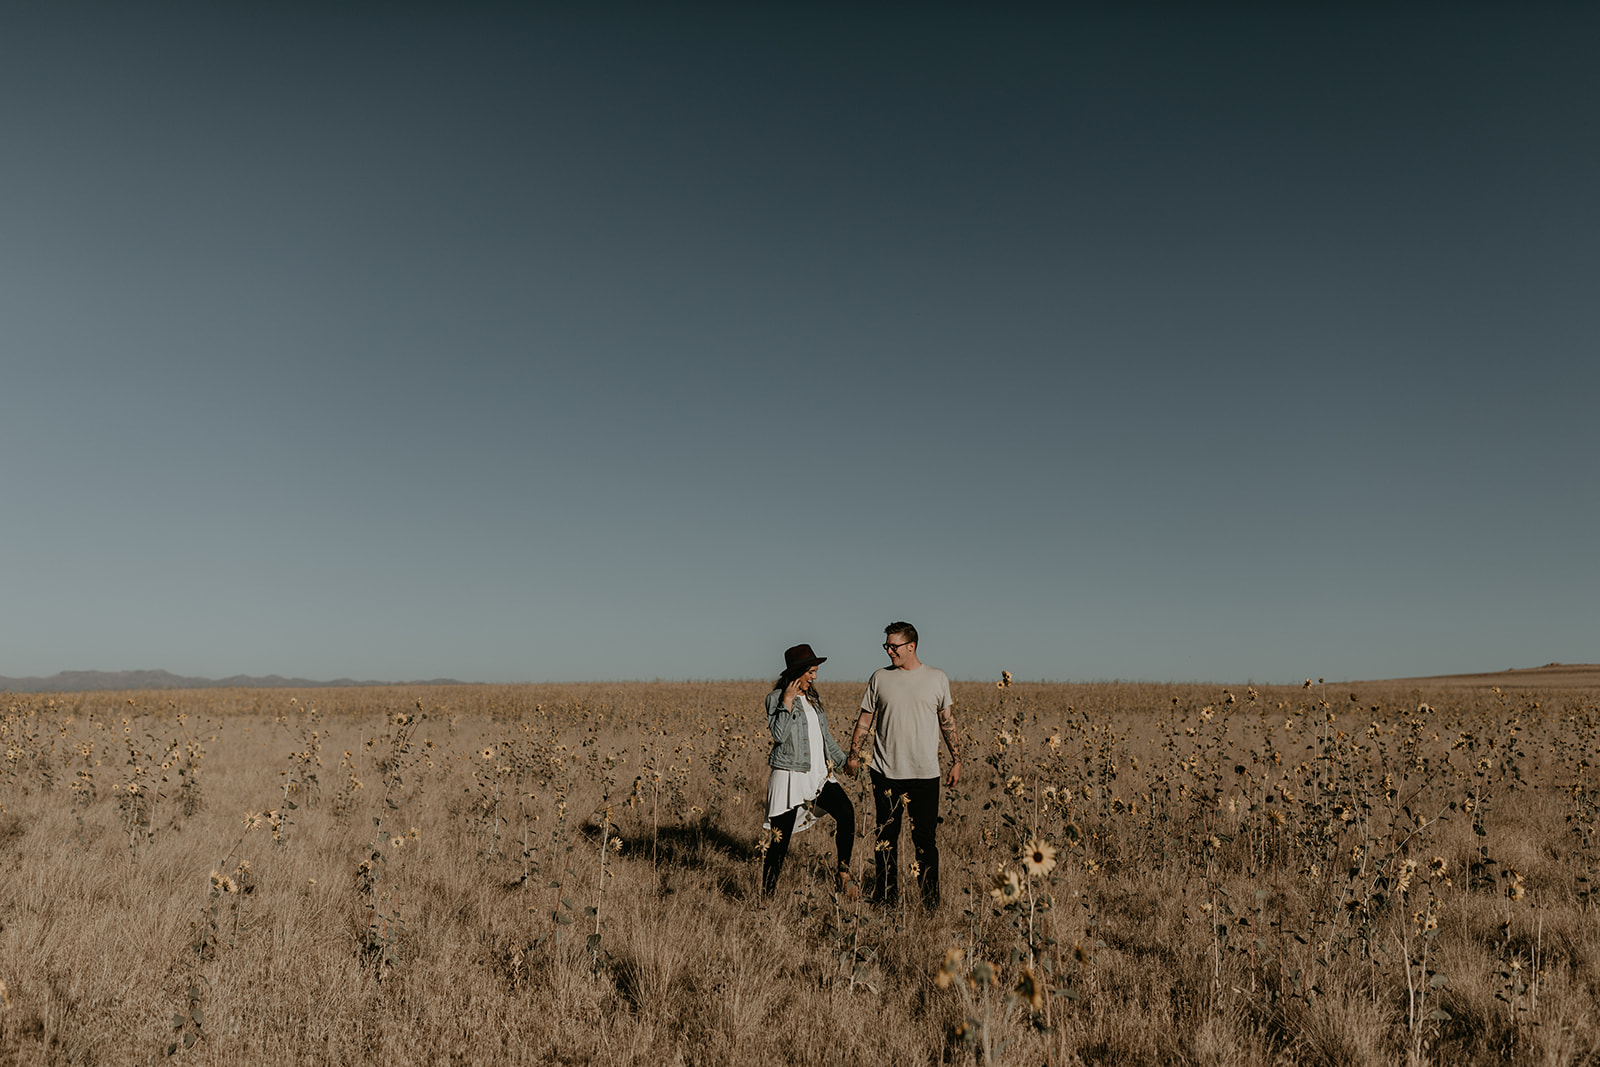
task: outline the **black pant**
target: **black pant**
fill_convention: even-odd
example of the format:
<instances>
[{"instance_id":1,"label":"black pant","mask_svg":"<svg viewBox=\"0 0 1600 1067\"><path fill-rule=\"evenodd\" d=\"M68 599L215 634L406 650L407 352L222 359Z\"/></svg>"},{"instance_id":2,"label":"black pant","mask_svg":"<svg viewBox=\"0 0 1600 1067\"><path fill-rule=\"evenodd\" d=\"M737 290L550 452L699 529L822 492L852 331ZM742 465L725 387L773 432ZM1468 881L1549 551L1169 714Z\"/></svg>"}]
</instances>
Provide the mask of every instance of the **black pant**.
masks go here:
<instances>
[{"instance_id":1,"label":"black pant","mask_svg":"<svg viewBox=\"0 0 1600 1067\"><path fill-rule=\"evenodd\" d=\"M855 834L855 817L853 805L845 791L835 782L827 780L813 805L832 816L836 822L835 841L838 857L838 870L849 870ZM774 892L788 851L795 821L800 808L796 807L771 818L771 827L776 833L765 854L763 865L763 890L768 896Z\"/></svg>"},{"instance_id":2,"label":"black pant","mask_svg":"<svg viewBox=\"0 0 1600 1067\"><path fill-rule=\"evenodd\" d=\"M939 857L936 839L940 793L940 778L892 779L870 770L876 811L877 839L875 844L876 882L872 895L875 901L894 903L898 901L898 846L902 817L908 810L911 818L911 837L917 869L917 877L924 904L932 909L939 903Z\"/></svg>"}]
</instances>

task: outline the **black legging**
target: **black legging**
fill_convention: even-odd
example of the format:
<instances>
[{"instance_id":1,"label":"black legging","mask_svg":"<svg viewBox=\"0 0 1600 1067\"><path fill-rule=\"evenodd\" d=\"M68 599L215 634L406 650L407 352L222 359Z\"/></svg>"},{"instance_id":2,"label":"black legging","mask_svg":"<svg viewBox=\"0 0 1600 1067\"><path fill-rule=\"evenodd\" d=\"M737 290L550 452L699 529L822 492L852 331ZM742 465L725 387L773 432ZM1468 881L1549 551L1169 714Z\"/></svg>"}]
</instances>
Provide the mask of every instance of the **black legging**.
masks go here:
<instances>
[{"instance_id":1,"label":"black legging","mask_svg":"<svg viewBox=\"0 0 1600 1067\"><path fill-rule=\"evenodd\" d=\"M825 783L813 805L835 818L835 842L838 855L838 870L848 872L855 834L855 816L852 802L843 789L835 782L830 780ZM763 890L768 896L773 893L787 855L795 821L800 808L796 807L771 818L771 826L776 836L768 845L763 864Z\"/></svg>"}]
</instances>

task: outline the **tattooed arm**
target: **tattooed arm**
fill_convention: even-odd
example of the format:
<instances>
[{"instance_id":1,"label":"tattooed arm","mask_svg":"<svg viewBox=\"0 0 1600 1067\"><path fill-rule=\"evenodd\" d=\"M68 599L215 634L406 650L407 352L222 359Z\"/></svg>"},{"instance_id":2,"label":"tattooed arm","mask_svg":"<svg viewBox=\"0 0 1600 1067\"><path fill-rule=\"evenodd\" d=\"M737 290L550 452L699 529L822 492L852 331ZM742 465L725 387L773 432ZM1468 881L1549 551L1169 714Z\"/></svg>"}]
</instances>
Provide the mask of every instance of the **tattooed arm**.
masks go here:
<instances>
[{"instance_id":1,"label":"tattooed arm","mask_svg":"<svg viewBox=\"0 0 1600 1067\"><path fill-rule=\"evenodd\" d=\"M845 765L845 770L847 774L853 777L862 763L861 748L870 730L873 719L873 712L863 710L860 714L847 750L848 756Z\"/></svg>"},{"instance_id":2,"label":"tattooed arm","mask_svg":"<svg viewBox=\"0 0 1600 1067\"><path fill-rule=\"evenodd\" d=\"M947 783L948 787L954 787L960 781L962 762L959 731L954 718L952 706L947 705L940 708L938 714L940 731L951 756L951 763Z\"/></svg>"}]
</instances>

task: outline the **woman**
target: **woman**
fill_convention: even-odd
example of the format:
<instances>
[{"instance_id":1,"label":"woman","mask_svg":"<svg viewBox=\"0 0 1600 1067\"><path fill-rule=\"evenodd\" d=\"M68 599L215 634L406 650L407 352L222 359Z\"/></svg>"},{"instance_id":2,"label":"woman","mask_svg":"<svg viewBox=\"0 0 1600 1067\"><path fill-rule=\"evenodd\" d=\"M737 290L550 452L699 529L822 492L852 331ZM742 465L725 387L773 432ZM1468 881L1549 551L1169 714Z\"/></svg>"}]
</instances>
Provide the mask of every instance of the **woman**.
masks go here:
<instances>
[{"instance_id":1,"label":"woman","mask_svg":"<svg viewBox=\"0 0 1600 1067\"><path fill-rule=\"evenodd\" d=\"M769 757L770 772L765 826L776 832L766 851L763 867L763 892L769 896L774 892L793 835L815 821L804 805L812 803L835 818L835 839L838 857L837 886L851 900L860 895L849 874L856 820L851 800L830 773L830 765L842 769L847 759L827 728L823 703L814 686L818 666L827 659L815 655L809 645L801 644L785 650L786 666L766 699L767 718L774 741Z\"/></svg>"}]
</instances>

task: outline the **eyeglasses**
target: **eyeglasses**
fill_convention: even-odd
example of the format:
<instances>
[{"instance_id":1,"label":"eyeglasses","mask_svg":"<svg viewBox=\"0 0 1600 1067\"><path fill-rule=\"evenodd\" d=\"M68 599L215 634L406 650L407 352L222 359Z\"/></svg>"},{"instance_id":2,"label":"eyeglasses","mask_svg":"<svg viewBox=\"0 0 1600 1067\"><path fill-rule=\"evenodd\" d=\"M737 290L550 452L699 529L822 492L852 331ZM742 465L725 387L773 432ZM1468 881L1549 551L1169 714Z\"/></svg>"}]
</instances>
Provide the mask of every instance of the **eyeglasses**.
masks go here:
<instances>
[{"instance_id":1,"label":"eyeglasses","mask_svg":"<svg viewBox=\"0 0 1600 1067\"><path fill-rule=\"evenodd\" d=\"M906 647L915 642L904 642L896 644L886 642L881 646L885 651L890 652Z\"/></svg>"}]
</instances>

